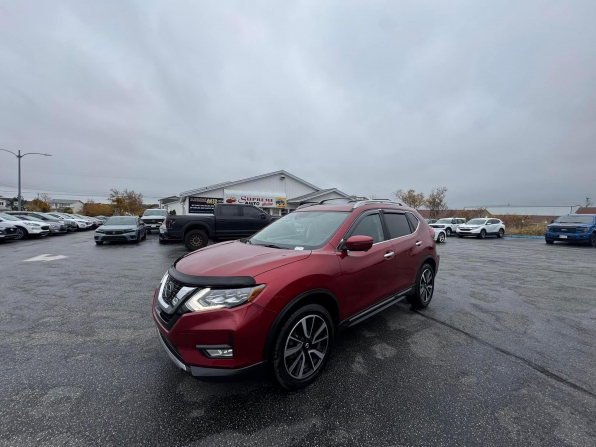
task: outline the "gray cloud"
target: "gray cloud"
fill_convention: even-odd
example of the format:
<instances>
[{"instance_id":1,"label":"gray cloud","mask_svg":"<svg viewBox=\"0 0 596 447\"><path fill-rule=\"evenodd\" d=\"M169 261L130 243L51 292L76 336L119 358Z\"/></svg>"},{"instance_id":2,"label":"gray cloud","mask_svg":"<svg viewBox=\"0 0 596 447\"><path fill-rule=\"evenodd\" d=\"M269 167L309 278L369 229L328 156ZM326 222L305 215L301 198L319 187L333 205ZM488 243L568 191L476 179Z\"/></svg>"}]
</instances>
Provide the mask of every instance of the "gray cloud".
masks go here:
<instances>
[{"instance_id":1,"label":"gray cloud","mask_svg":"<svg viewBox=\"0 0 596 447\"><path fill-rule=\"evenodd\" d=\"M387 196L399 187L428 191L434 186L448 186L448 202L455 206L486 204L574 204L596 195L593 170L596 163L596 52L595 1L460 1L213 2L117 1L0 2L0 147L12 150L51 152L52 158L28 157L23 160L23 185L27 190L102 195L112 187L136 189L152 199L209 184L284 169L322 187L338 187L348 193ZM16 161L0 152L0 194L9 195L7 185L16 185Z\"/></svg>"}]
</instances>

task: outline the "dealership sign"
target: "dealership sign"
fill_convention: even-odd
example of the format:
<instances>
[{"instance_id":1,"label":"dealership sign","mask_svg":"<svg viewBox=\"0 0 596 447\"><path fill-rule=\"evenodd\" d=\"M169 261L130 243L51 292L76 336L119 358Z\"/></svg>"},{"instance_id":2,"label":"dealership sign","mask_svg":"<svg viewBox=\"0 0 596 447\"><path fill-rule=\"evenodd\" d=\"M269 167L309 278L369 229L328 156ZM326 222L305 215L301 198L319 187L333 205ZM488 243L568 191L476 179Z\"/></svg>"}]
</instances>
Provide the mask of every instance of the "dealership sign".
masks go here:
<instances>
[{"instance_id":1,"label":"dealership sign","mask_svg":"<svg viewBox=\"0 0 596 447\"><path fill-rule=\"evenodd\" d=\"M226 190L224 193L224 203L231 204L237 203L238 204L248 204L263 208L286 208L286 198L282 197L278 194L257 193L241 191L234 191Z\"/></svg>"},{"instance_id":2,"label":"dealership sign","mask_svg":"<svg viewBox=\"0 0 596 447\"><path fill-rule=\"evenodd\" d=\"M219 203L223 203L223 199L219 198L197 197L189 197L189 213L208 214L213 214L214 212L215 204Z\"/></svg>"}]
</instances>

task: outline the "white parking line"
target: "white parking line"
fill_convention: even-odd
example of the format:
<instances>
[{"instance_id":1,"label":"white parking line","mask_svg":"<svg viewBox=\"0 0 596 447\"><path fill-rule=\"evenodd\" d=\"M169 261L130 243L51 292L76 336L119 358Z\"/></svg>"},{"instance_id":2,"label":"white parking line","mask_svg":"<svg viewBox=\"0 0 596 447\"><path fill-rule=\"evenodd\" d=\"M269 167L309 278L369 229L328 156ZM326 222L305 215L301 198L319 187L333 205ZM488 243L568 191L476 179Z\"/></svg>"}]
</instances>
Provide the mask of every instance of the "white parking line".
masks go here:
<instances>
[{"instance_id":1,"label":"white parking line","mask_svg":"<svg viewBox=\"0 0 596 447\"><path fill-rule=\"evenodd\" d=\"M41 261L45 262L62 259L67 258L67 256L61 255L57 255L53 256L50 254L44 254L24 260L23 262L32 262Z\"/></svg>"}]
</instances>

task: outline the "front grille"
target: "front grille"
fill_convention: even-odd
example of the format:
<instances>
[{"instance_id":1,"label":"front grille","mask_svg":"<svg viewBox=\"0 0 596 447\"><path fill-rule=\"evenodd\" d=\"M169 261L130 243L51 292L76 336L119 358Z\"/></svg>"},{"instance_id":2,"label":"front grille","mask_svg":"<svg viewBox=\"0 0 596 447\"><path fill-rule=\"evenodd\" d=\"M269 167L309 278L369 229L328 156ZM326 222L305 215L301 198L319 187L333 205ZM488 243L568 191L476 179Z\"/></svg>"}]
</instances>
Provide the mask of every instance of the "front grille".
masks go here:
<instances>
[{"instance_id":1,"label":"front grille","mask_svg":"<svg viewBox=\"0 0 596 447\"><path fill-rule=\"evenodd\" d=\"M577 228L565 227L558 227L556 226L552 228L552 231L556 232L567 233L576 233Z\"/></svg>"},{"instance_id":2,"label":"front grille","mask_svg":"<svg viewBox=\"0 0 596 447\"><path fill-rule=\"evenodd\" d=\"M123 231L105 231L105 234L110 235L118 235L123 234Z\"/></svg>"},{"instance_id":3,"label":"front grille","mask_svg":"<svg viewBox=\"0 0 596 447\"><path fill-rule=\"evenodd\" d=\"M183 286L183 285L179 283L169 276L168 276L162 292L162 298L164 302L171 306L173 300Z\"/></svg>"},{"instance_id":4,"label":"front grille","mask_svg":"<svg viewBox=\"0 0 596 447\"><path fill-rule=\"evenodd\" d=\"M128 239L124 236L107 236L109 237L104 237L104 240L113 241L127 241Z\"/></svg>"},{"instance_id":5,"label":"front grille","mask_svg":"<svg viewBox=\"0 0 596 447\"><path fill-rule=\"evenodd\" d=\"M144 224L145 223L152 224L157 224L162 222L162 220L154 219L143 219Z\"/></svg>"},{"instance_id":6,"label":"front grille","mask_svg":"<svg viewBox=\"0 0 596 447\"><path fill-rule=\"evenodd\" d=\"M41 226L41 230L48 230L51 228L48 226Z\"/></svg>"},{"instance_id":7,"label":"front grille","mask_svg":"<svg viewBox=\"0 0 596 447\"><path fill-rule=\"evenodd\" d=\"M472 230L470 229L466 229L460 228L460 230L459 228L460 232L469 232Z\"/></svg>"}]
</instances>

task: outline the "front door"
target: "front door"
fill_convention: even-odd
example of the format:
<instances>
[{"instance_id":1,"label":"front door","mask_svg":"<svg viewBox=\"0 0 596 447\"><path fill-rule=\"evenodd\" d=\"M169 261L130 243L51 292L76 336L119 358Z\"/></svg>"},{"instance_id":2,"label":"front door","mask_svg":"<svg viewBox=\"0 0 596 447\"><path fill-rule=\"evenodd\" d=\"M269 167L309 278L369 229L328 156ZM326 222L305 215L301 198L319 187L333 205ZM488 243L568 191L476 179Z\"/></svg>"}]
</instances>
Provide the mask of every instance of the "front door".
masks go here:
<instances>
[{"instance_id":1,"label":"front door","mask_svg":"<svg viewBox=\"0 0 596 447\"><path fill-rule=\"evenodd\" d=\"M266 226L269 222L269 216L264 212L257 208L253 206L242 206L243 215L244 219L243 220L244 226L245 236L251 235L259 231Z\"/></svg>"},{"instance_id":2,"label":"front door","mask_svg":"<svg viewBox=\"0 0 596 447\"><path fill-rule=\"evenodd\" d=\"M341 271L342 295L345 299L348 313L352 315L373 305L384 298L388 297L397 291L396 276L395 254L392 243L386 237L379 212L373 211L360 217L344 239L357 235L371 236L375 242L370 250L365 252L357 251L343 251L338 253Z\"/></svg>"}]
</instances>

